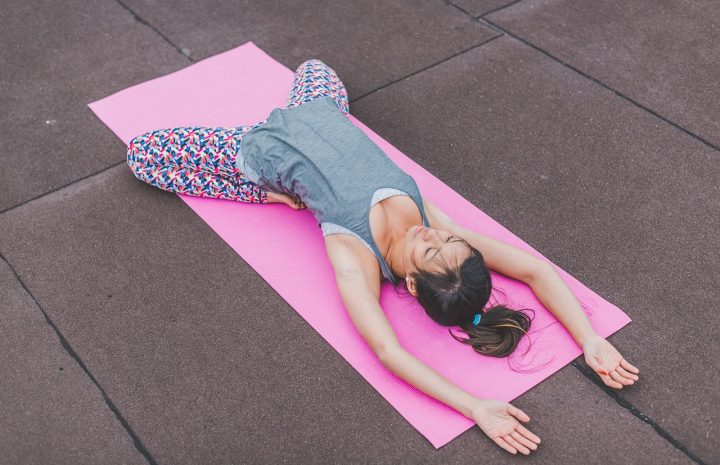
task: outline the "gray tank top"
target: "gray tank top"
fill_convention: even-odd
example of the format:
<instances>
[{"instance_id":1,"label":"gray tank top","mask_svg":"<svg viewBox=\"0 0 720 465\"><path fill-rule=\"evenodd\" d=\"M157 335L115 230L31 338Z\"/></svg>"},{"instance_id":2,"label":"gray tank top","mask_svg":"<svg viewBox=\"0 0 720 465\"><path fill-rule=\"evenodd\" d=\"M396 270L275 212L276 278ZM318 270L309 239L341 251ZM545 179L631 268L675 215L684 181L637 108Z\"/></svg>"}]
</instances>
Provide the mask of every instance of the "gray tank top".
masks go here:
<instances>
[{"instance_id":1,"label":"gray tank top","mask_svg":"<svg viewBox=\"0 0 720 465\"><path fill-rule=\"evenodd\" d=\"M394 283L398 282L373 240L369 223L369 213L373 196L378 189L393 188L408 194L415 202L421 214L424 227L429 227L421 195L413 178L402 170L359 128L355 126L337 106L331 97L324 96L291 108L275 108L266 121L243 136L237 155L236 166L249 180L269 191L299 197L313 214L320 225L324 223L332 223L350 231L369 244L379 263L384 276Z\"/></svg>"}]
</instances>

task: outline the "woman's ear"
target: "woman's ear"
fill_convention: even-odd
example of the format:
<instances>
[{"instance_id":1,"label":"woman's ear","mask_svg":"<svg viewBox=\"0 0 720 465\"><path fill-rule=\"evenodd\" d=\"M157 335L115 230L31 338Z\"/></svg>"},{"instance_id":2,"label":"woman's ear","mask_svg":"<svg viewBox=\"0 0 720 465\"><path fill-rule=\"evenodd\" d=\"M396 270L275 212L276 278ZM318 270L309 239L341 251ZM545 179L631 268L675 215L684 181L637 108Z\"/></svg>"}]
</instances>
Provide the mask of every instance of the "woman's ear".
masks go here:
<instances>
[{"instance_id":1,"label":"woman's ear","mask_svg":"<svg viewBox=\"0 0 720 465\"><path fill-rule=\"evenodd\" d=\"M406 276L406 281L407 287L409 291L413 296L417 297L416 284L415 280L412 278L408 276Z\"/></svg>"}]
</instances>

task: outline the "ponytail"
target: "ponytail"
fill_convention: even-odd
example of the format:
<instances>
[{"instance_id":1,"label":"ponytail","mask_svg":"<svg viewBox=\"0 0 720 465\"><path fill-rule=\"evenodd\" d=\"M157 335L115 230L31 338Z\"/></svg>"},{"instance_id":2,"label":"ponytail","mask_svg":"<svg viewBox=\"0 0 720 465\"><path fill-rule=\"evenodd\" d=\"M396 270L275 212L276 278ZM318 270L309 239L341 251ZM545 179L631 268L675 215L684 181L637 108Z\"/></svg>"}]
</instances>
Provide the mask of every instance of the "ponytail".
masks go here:
<instances>
[{"instance_id":1,"label":"ponytail","mask_svg":"<svg viewBox=\"0 0 720 465\"><path fill-rule=\"evenodd\" d=\"M521 339L529 330L532 320L528 315L521 311L511 309L503 305L496 305L482 313L482 318L477 326L472 321L458 325L466 334L468 338L461 338L450 332L451 336L460 342L471 345L475 351L481 354L496 357L505 357L514 351Z\"/></svg>"}]
</instances>

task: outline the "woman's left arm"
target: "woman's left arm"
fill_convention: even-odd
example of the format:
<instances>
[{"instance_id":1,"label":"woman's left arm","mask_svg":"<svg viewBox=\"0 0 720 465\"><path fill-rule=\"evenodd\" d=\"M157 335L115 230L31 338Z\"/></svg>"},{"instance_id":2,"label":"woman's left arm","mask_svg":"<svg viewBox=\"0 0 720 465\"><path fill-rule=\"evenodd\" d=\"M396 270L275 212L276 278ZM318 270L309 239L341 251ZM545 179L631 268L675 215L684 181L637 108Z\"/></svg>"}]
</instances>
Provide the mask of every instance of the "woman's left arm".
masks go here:
<instances>
[{"instance_id":1,"label":"woman's left arm","mask_svg":"<svg viewBox=\"0 0 720 465\"><path fill-rule=\"evenodd\" d=\"M590 322L575 296L551 264L544 262L542 266L525 281L532 289L539 300L566 328L581 349L587 341L598 335L592 327Z\"/></svg>"},{"instance_id":2,"label":"woman's left arm","mask_svg":"<svg viewBox=\"0 0 720 465\"><path fill-rule=\"evenodd\" d=\"M519 248L476 232L458 224L439 208L423 198L427 213L432 227L449 231L462 238L482 253L485 263L489 268L512 278L525 282L532 288L538 299L565 326L577 343L584 351L586 363L598 374L606 385L617 388L633 383L638 380L639 369L627 362L609 342L595 332L576 298L557 272L553 265Z\"/></svg>"},{"instance_id":3,"label":"woman's left arm","mask_svg":"<svg viewBox=\"0 0 720 465\"><path fill-rule=\"evenodd\" d=\"M546 266L542 267L526 281L542 304L555 315L567 329L584 352L586 362L601 378L606 385L619 389L626 385L631 385L638 380L639 369L627 362L615 348L604 338L595 332L575 296L551 264L545 262Z\"/></svg>"}]
</instances>

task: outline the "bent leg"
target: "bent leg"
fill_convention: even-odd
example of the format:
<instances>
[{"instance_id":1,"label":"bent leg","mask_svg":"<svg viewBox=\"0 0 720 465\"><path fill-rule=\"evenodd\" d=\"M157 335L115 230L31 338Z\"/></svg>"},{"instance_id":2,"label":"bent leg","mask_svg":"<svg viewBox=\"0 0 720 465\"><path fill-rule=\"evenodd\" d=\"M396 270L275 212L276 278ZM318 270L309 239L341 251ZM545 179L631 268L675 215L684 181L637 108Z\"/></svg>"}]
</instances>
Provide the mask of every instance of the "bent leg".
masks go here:
<instances>
[{"instance_id":1,"label":"bent leg","mask_svg":"<svg viewBox=\"0 0 720 465\"><path fill-rule=\"evenodd\" d=\"M335 71L319 59L311 59L304 62L297 68L290 93L288 98L287 109L310 101L319 97L328 96L332 97L340 110L346 115L349 113L349 102L347 92L344 85L337 75Z\"/></svg>"},{"instance_id":2,"label":"bent leg","mask_svg":"<svg viewBox=\"0 0 720 465\"><path fill-rule=\"evenodd\" d=\"M187 127L155 130L136 137L128 145L127 162L136 178L162 189L178 193L203 197L211 197L253 203L268 203L267 192L259 186L248 179L235 166L238 145L244 134L263 122L252 125L235 128L219 128Z\"/></svg>"}]
</instances>

